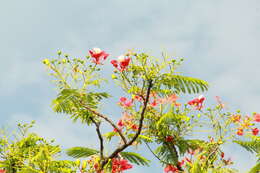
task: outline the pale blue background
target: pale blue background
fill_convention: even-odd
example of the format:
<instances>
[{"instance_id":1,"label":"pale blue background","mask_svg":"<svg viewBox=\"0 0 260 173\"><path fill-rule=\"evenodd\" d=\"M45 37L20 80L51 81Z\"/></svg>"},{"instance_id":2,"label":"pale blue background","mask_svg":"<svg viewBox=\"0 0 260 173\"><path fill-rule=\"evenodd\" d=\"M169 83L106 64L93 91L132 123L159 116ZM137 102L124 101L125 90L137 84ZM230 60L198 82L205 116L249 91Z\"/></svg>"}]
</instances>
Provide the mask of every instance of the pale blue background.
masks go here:
<instances>
[{"instance_id":1,"label":"pale blue background","mask_svg":"<svg viewBox=\"0 0 260 173\"><path fill-rule=\"evenodd\" d=\"M93 0L43 0L0 0L0 125L13 127L16 122L23 120L27 121L35 119L37 123L35 130L44 136L55 139L65 148L78 145L96 146L94 137L91 131L79 124L72 124L70 120L60 115L55 115L50 108L50 101L55 97L55 93L41 61L45 57L55 56L58 48L74 56L85 56L89 48L99 46L115 56L119 55L129 49L143 50L156 56L162 51L166 51L172 55L185 57L185 63L181 71L188 75L201 78L210 82L211 87L207 95L209 104L215 95L221 96L231 110L239 108L245 113L260 112L259 102L260 98L260 82L259 78L260 70L259 50L260 40L260 0L219 0L215 1L203 0ZM243 172L255 164L255 157L233 145L226 149L227 154L233 155L232 159L236 162L236 166ZM154 159L150 168L136 167L129 172L136 173L147 172L158 173L164 171ZM114 111L105 104L103 108L109 114ZM115 89L108 86L108 90L119 95ZM146 153L147 158L152 156ZM112 67L106 70L111 71Z\"/></svg>"}]
</instances>

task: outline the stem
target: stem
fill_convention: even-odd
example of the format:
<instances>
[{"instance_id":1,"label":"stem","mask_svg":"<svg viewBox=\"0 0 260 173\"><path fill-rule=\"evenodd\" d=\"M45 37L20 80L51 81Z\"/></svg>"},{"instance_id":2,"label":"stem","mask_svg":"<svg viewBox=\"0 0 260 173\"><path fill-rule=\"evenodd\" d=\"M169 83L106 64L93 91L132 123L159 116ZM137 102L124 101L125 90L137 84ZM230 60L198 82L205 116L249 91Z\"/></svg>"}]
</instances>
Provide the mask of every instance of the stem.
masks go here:
<instances>
[{"instance_id":1,"label":"stem","mask_svg":"<svg viewBox=\"0 0 260 173\"><path fill-rule=\"evenodd\" d=\"M103 155L104 148L104 145L103 140L104 142L100 129L100 122L95 121L94 118L90 117L90 120L94 123L96 127L96 131L98 135L100 143L100 155L101 161L104 157L104 153Z\"/></svg>"},{"instance_id":2,"label":"stem","mask_svg":"<svg viewBox=\"0 0 260 173\"><path fill-rule=\"evenodd\" d=\"M106 116L102 114L97 112L86 106L83 107L92 113L108 122L112 127L116 129L119 134L119 135L122 139L125 144L127 143L127 140L126 139L118 127L114 124L112 120L111 120Z\"/></svg>"}]
</instances>

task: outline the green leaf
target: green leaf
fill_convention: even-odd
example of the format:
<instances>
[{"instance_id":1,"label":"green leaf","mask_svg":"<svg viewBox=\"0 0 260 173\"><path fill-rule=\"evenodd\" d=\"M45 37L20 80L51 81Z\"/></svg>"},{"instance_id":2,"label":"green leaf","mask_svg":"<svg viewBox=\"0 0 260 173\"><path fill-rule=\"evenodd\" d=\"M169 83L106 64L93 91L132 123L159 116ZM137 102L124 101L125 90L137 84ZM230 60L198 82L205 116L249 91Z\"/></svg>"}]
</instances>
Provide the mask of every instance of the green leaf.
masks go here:
<instances>
[{"instance_id":1,"label":"green leaf","mask_svg":"<svg viewBox=\"0 0 260 173\"><path fill-rule=\"evenodd\" d=\"M244 148L248 151L252 153L254 153L259 154L260 152L260 138L256 138L255 140L249 141L232 141L238 144Z\"/></svg>"},{"instance_id":2,"label":"green leaf","mask_svg":"<svg viewBox=\"0 0 260 173\"><path fill-rule=\"evenodd\" d=\"M109 132L103 135L104 136L110 141L111 140L113 136L117 135L117 132L111 131L113 132Z\"/></svg>"},{"instance_id":3,"label":"green leaf","mask_svg":"<svg viewBox=\"0 0 260 173\"><path fill-rule=\"evenodd\" d=\"M85 147L74 147L69 149L68 149L66 153L69 157L70 156L74 158L79 158L88 157L92 155L94 155L100 152L98 151L97 150Z\"/></svg>"},{"instance_id":4,"label":"green leaf","mask_svg":"<svg viewBox=\"0 0 260 173\"><path fill-rule=\"evenodd\" d=\"M131 152L121 152L120 155L124 158L128 160L130 162L138 165L149 166L149 162L151 161L142 156L137 153Z\"/></svg>"},{"instance_id":5,"label":"green leaf","mask_svg":"<svg viewBox=\"0 0 260 173\"><path fill-rule=\"evenodd\" d=\"M183 93L190 93L188 94L195 93L203 92L207 90L208 90L208 86L209 86L207 82L203 80L195 78L189 77L178 75L173 75L172 74L171 79L174 85L173 86L177 91L181 91Z\"/></svg>"}]
</instances>

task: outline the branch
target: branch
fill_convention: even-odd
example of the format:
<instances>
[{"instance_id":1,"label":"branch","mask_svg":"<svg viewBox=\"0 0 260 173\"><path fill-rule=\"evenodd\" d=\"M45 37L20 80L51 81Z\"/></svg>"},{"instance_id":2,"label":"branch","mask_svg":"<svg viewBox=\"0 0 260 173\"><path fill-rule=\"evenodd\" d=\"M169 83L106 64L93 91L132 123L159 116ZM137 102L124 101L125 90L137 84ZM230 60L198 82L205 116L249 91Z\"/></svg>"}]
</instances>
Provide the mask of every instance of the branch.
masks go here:
<instances>
[{"instance_id":1,"label":"branch","mask_svg":"<svg viewBox=\"0 0 260 173\"><path fill-rule=\"evenodd\" d=\"M179 156L176 148L174 144L173 147L173 149L175 154L176 154L178 160L179 160ZM177 165L176 165L179 170L182 171L183 171L182 167L177 163Z\"/></svg>"},{"instance_id":2,"label":"branch","mask_svg":"<svg viewBox=\"0 0 260 173\"><path fill-rule=\"evenodd\" d=\"M104 157L103 151L104 149L104 145L103 140L104 142L100 129L100 122L95 121L93 117L90 117L90 120L94 123L96 127L96 131L98 135L100 143L100 153L101 161Z\"/></svg>"},{"instance_id":3,"label":"branch","mask_svg":"<svg viewBox=\"0 0 260 173\"><path fill-rule=\"evenodd\" d=\"M107 164L108 160L113 158L117 156L117 155L129 146L133 144L133 142L137 139L141 132L143 124L144 116L147 106L147 105L149 101L150 94L152 86L152 80L150 80L149 83L147 91L146 98L144 101L144 106L141 113L141 117L140 117L138 130L133 138L127 143L123 145L118 148L107 158L103 161L101 166L102 168Z\"/></svg>"},{"instance_id":4,"label":"branch","mask_svg":"<svg viewBox=\"0 0 260 173\"><path fill-rule=\"evenodd\" d=\"M119 135L122 139L125 145L127 142L127 140L126 139L118 127L114 124L112 120L111 120L106 116L100 113L95 111L96 110L93 110L90 108L86 106L83 107L92 113L108 122L114 129L116 129L119 134Z\"/></svg>"}]
</instances>

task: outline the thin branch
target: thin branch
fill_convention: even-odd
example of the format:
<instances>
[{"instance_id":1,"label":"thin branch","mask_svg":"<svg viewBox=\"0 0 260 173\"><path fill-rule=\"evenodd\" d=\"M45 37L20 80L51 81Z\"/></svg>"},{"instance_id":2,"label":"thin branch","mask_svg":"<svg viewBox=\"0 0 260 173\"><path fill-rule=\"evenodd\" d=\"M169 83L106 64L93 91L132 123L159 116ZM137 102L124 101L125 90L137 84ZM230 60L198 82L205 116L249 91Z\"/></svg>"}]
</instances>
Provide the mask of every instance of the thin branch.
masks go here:
<instances>
[{"instance_id":1,"label":"thin branch","mask_svg":"<svg viewBox=\"0 0 260 173\"><path fill-rule=\"evenodd\" d=\"M103 155L104 147L104 142L100 129L100 122L95 121L94 118L90 117L90 120L94 123L96 127L96 131L98 135L100 143L100 153L101 161L104 157L104 153Z\"/></svg>"},{"instance_id":2,"label":"thin branch","mask_svg":"<svg viewBox=\"0 0 260 173\"><path fill-rule=\"evenodd\" d=\"M125 137L120 130L113 122L112 120L111 120L106 116L100 113L95 111L96 110L93 110L90 108L86 106L83 107L92 113L108 122L115 130L116 128L116 130L119 134L119 135L122 139L125 145L126 143L127 145L127 141Z\"/></svg>"},{"instance_id":3,"label":"thin branch","mask_svg":"<svg viewBox=\"0 0 260 173\"><path fill-rule=\"evenodd\" d=\"M152 86L152 80L150 80L149 83L147 91L146 98L144 101L144 105L141 113L141 117L140 117L138 130L133 138L127 143L119 147L107 158L102 162L101 166L102 168L107 164L108 160L113 158L115 157L121 152L129 146L133 144L140 134L142 129L143 124L144 116L149 100L151 90Z\"/></svg>"}]
</instances>

